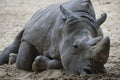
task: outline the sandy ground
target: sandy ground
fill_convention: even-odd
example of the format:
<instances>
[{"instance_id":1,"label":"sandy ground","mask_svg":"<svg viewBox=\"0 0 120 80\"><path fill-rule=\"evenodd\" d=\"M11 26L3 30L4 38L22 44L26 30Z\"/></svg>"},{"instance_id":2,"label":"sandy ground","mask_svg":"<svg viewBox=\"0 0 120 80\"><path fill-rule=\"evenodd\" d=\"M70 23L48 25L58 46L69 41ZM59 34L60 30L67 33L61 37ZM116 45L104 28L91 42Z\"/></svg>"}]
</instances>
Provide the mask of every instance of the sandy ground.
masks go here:
<instances>
[{"instance_id":1,"label":"sandy ground","mask_svg":"<svg viewBox=\"0 0 120 80\"><path fill-rule=\"evenodd\" d=\"M92 0L97 16L100 16L101 13L106 12L108 15L107 21L102 25L103 30L105 34L105 36L110 36L111 41L111 45L110 56L106 66L108 73L106 74L92 75L82 76L70 75L66 74L64 70L49 70L39 73L30 72L19 70L15 68L15 65L4 65L0 66L0 80L120 80L120 41L120 35L119 37L120 31L120 0ZM23 28L25 24L31 17L34 13L36 11L40 8L46 7L46 6L50 4L63 2L67 0L0 0L0 51L1 51L8 45L12 42L17 32L18 32Z\"/></svg>"}]
</instances>

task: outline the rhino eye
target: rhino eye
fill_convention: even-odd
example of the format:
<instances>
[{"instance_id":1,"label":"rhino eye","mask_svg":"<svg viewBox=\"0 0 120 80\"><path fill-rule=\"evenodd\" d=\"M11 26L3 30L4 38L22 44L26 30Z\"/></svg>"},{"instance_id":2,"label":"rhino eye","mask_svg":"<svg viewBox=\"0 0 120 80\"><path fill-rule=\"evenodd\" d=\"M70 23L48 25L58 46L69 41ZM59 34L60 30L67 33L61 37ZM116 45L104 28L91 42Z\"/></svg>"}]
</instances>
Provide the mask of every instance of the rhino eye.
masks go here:
<instances>
[{"instance_id":1,"label":"rhino eye","mask_svg":"<svg viewBox=\"0 0 120 80\"><path fill-rule=\"evenodd\" d=\"M76 44L72 46L76 49L78 48L78 45Z\"/></svg>"}]
</instances>

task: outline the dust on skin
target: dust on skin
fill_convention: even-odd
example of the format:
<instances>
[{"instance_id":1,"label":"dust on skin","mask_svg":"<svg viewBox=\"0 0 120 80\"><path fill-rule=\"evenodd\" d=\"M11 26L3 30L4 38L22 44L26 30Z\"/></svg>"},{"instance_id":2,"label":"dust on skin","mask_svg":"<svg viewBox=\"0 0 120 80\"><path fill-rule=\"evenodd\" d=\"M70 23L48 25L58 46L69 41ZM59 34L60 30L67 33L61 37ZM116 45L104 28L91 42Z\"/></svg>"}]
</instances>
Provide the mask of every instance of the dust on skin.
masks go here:
<instances>
[{"instance_id":1,"label":"dust on skin","mask_svg":"<svg viewBox=\"0 0 120 80\"><path fill-rule=\"evenodd\" d=\"M105 65L107 69L107 74L95 74L84 76L78 76L66 73L64 70L49 70L42 72L37 73L33 72L29 72L21 70L16 69L15 65L4 65L0 66L0 79L3 80L25 80L53 80L51 79L59 80L63 80L67 79L76 80L74 79L84 80L88 79L89 80L95 80L112 79L119 80L120 78L120 41L120 35L119 37L120 31L120 23L120 8L119 10L120 4L120 0L92 0L93 5L95 9L97 16L100 16L101 13L106 12L108 15L108 17L106 21L102 26L105 36L110 36L111 41L111 45L110 56L108 61L106 65ZM0 51L2 51L5 47L11 43L16 35L16 33L20 31L24 26L25 24L35 12L36 11L40 8L46 7L46 6L50 4L64 2L68 0L49 0L51 1L45 0L34 0L36 1L30 0L11 0L13 1L7 0L0 0Z\"/></svg>"}]
</instances>

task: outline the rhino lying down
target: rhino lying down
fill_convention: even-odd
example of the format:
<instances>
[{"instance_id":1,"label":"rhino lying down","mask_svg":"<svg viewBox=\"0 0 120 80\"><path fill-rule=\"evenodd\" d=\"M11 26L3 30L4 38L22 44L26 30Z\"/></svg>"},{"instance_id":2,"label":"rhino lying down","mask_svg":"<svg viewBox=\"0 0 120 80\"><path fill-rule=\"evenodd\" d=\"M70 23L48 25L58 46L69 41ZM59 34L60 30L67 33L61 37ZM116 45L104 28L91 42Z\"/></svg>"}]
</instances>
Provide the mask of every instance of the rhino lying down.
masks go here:
<instances>
[{"instance_id":1,"label":"rhino lying down","mask_svg":"<svg viewBox=\"0 0 120 80\"><path fill-rule=\"evenodd\" d=\"M95 18L95 13L90 0L71 0L63 4L52 5L44 9L40 10L37 11L33 16L30 21L26 24L24 29L19 32L16 37L12 44L5 48L0 56L0 65L7 63L12 63L16 62L16 67L20 69L26 70L41 71L48 69L58 69L63 68L67 71L74 74L81 75L92 74L105 73L106 71L104 65L107 61L109 56L110 42L110 41L109 37L103 37L103 34L101 29L100 26L106 19L106 13L102 14L100 18L98 19Z\"/></svg>"}]
</instances>

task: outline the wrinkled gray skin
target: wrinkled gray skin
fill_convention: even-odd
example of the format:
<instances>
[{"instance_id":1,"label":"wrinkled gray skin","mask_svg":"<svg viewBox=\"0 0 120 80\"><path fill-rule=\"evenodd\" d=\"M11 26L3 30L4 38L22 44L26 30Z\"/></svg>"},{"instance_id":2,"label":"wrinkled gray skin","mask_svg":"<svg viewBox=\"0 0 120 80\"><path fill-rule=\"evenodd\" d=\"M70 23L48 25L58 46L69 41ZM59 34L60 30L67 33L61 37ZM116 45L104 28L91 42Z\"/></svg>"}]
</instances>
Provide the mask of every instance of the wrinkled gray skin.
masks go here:
<instances>
[{"instance_id":1,"label":"wrinkled gray skin","mask_svg":"<svg viewBox=\"0 0 120 80\"><path fill-rule=\"evenodd\" d=\"M79 75L93 74L104 73L106 72L104 65L107 61L109 56L110 41L109 37L103 38L103 34L100 25L106 20L106 16L105 12L100 18L96 20L95 15L95 13L90 0L70 0L70 1L63 4L52 5L44 9L40 10L39 10L35 13L31 19L25 26L25 28L18 33L13 43L9 46L5 48L0 56L0 65L7 63L11 64L15 62L16 59L16 67L20 69L26 70L41 71L48 69L56 69L63 68L68 72ZM14 54L12 53L17 53L17 57L15 60ZM11 61L12 59L15 61ZM10 62L9 61L8 59L10 59ZM10 54L10 58L9 57Z\"/></svg>"}]
</instances>

